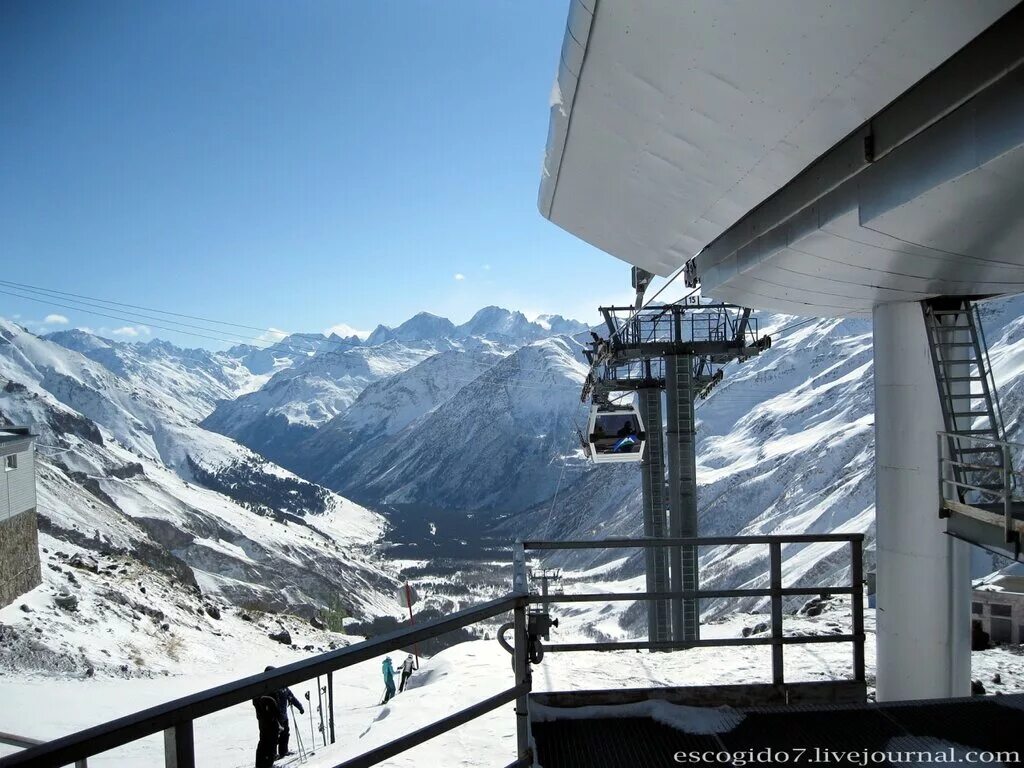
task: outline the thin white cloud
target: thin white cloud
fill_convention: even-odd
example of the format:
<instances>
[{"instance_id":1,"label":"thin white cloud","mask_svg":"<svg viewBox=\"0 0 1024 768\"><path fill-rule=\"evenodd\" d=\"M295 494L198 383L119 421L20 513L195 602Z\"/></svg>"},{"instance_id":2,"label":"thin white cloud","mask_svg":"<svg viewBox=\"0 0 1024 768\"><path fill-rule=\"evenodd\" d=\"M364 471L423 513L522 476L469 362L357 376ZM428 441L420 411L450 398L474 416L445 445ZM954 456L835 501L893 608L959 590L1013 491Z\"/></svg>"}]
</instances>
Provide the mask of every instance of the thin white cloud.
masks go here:
<instances>
[{"instance_id":1,"label":"thin white cloud","mask_svg":"<svg viewBox=\"0 0 1024 768\"><path fill-rule=\"evenodd\" d=\"M125 326L111 330L111 334L115 336L119 336L127 338L137 338L141 336L147 336L150 334L150 330L147 326L141 325L136 326Z\"/></svg>"},{"instance_id":2,"label":"thin white cloud","mask_svg":"<svg viewBox=\"0 0 1024 768\"><path fill-rule=\"evenodd\" d=\"M290 335L289 332L271 327L262 333L257 337L258 341L273 344L281 341Z\"/></svg>"},{"instance_id":3,"label":"thin white cloud","mask_svg":"<svg viewBox=\"0 0 1024 768\"><path fill-rule=\"evenodd\" d=\"M491 265L489 264L483 264L481 268L485 271L490 271L491 269Z\"/></svg>"},{"instance_id":4,"label":"thin white cloud","mask_svg":"<svg viewBox=\"0 0 1024 768\"><path fill-rule=\"evenodd\" d=\"M47 325L66 325L70 322L66 316L59 314L49 314L44 318L43 323Z\"/></svg>"},{"instance_id":5,"label":"thin white cloud","mask_svg":"<svg viewBox=\"0 0 1024 768\"><path fill-rule=\"evenodd\" d=\"M460 273L455 273L453 277L454 277L454 280L459 281L463 281L466 279L464 274Z\"/></svg>"},{"instance_id":6,"label":"thin white cloud","mask_svg":"<svg viewBox=\"0 0 1024 768\"><path fill-rule=\"evenodd\" d=\"M332 334L336 334L342 338L346 338L354 335L361 339L365 339L370 335L370 331L358 330L345 323L338 323L324 330L324 334L328 336Z\"/></svg>"}]
</instances>

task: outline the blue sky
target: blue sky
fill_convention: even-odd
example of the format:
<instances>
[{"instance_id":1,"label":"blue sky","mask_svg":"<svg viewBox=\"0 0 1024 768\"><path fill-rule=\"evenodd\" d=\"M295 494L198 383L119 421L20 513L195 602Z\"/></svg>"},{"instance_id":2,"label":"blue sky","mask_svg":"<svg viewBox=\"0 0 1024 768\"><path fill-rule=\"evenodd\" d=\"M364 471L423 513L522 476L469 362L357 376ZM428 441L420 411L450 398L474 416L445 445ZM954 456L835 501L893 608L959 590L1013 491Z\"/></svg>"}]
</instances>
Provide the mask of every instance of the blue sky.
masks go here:
<instances>
[{"instance_id":1,"label":"blue sky","mask_svg":"<svg viewBox=\"0 0 1024 768\"><path fill-rule=\"evenodd\" d=\"M537 213L536 197L548 119L548 102L565 24L567 0L454 1L208 2L144 3L109 0L101 3L7 2L0 10L0 217L1 279L253 326L317 332L342 322L360 330L399 322L423 309L460 321L485 304L589 318L596 303L629 298L629 267L556 228ZM61 315L70 325L109 330L138 325L0 294L0 314L38 325L48 315ZM151 333L192 345L216 343L149 328Z\"/></svg>"}]
</instances>

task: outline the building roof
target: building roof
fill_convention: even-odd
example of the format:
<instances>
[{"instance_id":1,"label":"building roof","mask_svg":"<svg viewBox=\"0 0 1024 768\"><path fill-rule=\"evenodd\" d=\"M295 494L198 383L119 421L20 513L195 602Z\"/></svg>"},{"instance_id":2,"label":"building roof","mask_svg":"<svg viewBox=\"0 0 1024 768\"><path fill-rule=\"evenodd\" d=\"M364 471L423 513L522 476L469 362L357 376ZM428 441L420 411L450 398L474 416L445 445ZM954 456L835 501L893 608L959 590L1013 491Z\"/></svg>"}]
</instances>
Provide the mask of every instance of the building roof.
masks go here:
<instances>
[{"instance_id":1,"label":"building roof","mask_svg":"<svg viewBox=\"0 0 1024 768\"><path fill-rule=\"evenodd\" d=\"M553 222L613 255L664 276L692 259L706 295L742 304L804 314L866 315L876 303L922 299L940 293L1003 293L1024 290L1024 257L1014 244L1019 241L1018 218L1024 120L1005 92L984 103L974 98L981 90L1009 71L1020 61L1019 34L979 47L982 55L949 67L949 60L1013 9L1016 0L881 0L826 4L810 0L744 3L715 0L656 0L643 4L572 0L556 88L538 207ZM932 82L879 128L874 120L931 74ZM994 110L1013 116L982 135L974 130ZM903 142L929 132L927 142Z\"/></svg>"},{"instance_id":2,"label":"building roof","mask_svg":"<svg viewBox=\"0 0 1024 768\"><path fill-rule=\"evenodd\" d=\"M0 427L0 449L7 447L13 447L22 443L29 444L35 437L30 428L26 427Z\"/></svg>"},{"instance_id":3,"label":"building roof","mask_svg":"<svg viewBox=\"0 0 1024 768\"><path fill-rule=\"evenodd\" d=\"M1014 563L981 579L975 581L973 586L975 591L1002 593L1024 594L1024 563Z\"/></svg>"}]
</instances>

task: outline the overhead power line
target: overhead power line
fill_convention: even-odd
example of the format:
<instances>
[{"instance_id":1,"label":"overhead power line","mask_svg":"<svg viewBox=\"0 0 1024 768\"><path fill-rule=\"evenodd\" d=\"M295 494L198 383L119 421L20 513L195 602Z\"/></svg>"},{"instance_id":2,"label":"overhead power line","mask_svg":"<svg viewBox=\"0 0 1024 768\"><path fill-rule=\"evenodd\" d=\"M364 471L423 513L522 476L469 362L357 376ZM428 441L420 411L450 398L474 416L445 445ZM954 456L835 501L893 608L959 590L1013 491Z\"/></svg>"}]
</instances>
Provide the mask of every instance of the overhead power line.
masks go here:
<instances>
[{"instance_id":1,"label":"overhead power line","mask_svg":"<svg viewBox=\"0 0 1024 768\"><path fill-rule=\"evenodd\" d=\"M113 310L106 304L93 302L85 299L65 299L61 297L57 297L73 304L113 311L117 311L122 315L126 315L135 319L129 321L157 322L170 323L177 326L218 334L222 336L233 337L241 341L266 341L260 338L193 324L157 317L153 315L125 310ZM44 289L18 288L17 290L24 293L30 293L52 300L56 298ZM8 286L7 282L0 280L0 285ZM155 312L160 312L160 310L151 310ZM126 306L120 303L119 306Z\"/></svg>"},{"instance_id":2,"label":"overhead power line","mask_svg":"<svg viewBox=\"0 0 1024 768\"><path fill-rule=\"evenodd\" d=\"M120 322L135 323L139 320L99 312L61 303L51 299L46 300L31 296L16 293L0 289L0 294L37 302L45 305L80 311L88 314L115 320ZM230 340L222 337L196 333L147 322L147 325L163 330L221 342L229 342Z\"/></svg>"},{"instance_id":3,"label":"overhead power line","mask_svg":"<svg viewBox=\"0 0 1024 768\"><path fill-rule=\"evenodd\" d=\"M166 318L161 318L114 308L80 299L56 297L43 292L47 289L30 289L18 288L16 292L0 289L1 294L36 302L47 306L58 307L131 324L143 323L147 326L179 334L231 344L246 344L261 349L277 347L284 351L307 353L318 351L329 344L341 349L341 344L326 339L317 347L312 346L312 342L303 340L283 343L290 333L250 327L267 332L284 334L281 339L275 340L238 334L213 328L208 328ZM8 282L0 280L0 285L9 287ZM26 295L30 290L37 295ZM128 306L121 303L116 303L120 306ZM151 310L158 313L163 310Z\"/></svg>"},{"instance_id":4,"label":"overhead power line","mask_svg":"<svg viewBox=\"0 0 1024 768\"><path fill-rule=\"evenodd\" d=\"M265 332L269 329L199 316L157 309L144 306L110 300L74 293L6 280L0 279L0 284L25 290L67 296L101 302L101 303L143 310L147 312L191 319L209 323Z\"/></svg>"}]
</instances>

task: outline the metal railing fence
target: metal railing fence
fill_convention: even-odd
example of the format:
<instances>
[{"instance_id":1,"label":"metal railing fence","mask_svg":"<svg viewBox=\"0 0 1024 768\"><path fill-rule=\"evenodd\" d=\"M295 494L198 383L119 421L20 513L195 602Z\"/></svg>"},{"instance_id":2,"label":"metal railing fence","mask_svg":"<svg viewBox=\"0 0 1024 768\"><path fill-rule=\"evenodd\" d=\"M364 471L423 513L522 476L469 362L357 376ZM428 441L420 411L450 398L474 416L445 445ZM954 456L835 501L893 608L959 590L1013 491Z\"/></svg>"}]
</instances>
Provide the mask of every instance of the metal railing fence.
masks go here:
<instances>
[{"instance_id":1,"label":"metal railing fence","mask_svg":"<svg viewBox=\"0 0 1024 768\"><path fill-rule=\"evenodd\" d=\"M1017 538L1022 523L1014 518L1014 507L1024 502L1019 490L1024 482L1024 471L1014 469L1015 461L1024 451L1024 444L1000 440L987 436L945 432L937 432L938 489L940 502L944 506L943 512L953 511L969 513L972 507L980 512L971 515L985 522L981 515L986 513L1003 525L1005 541L1010 542Z\"/></svg>"},{"instance_id":2,"label":"metal railing fence","mask_svg":"<svg viewBox=\"0 0 1024 768\"><path fill-rule=\"evenodd\" d=\"M784 685L784 648L789 645L847 642L853 645L853 680L865 682L863 603L863 533L819 534L700 537L645 539L610 539L591 541L527 541L518 543L514 560L516 571L525 569L527 553L531 551L584 549L665 548L729 545L767 545L769 555L769 586L763 587L724 589L703 589L661 592L644 592L561 594L549 595L543 598L548 604L571 603L664 600L679 597L688 600L724 598L769 597L771 610L770 637L716 638L683 641L653 642L649 640L618 642L572 643L544 645L545 652L611 651L618 650L677 650L701 647L724 647L770 645L772 649L772 676L774 684ZM823 542L844 542L850 545L850 584L829 586L782 587L782 547L786 544L799 545ZM851 595L851 633L814 636L785 636L783 632L783 600L790 596ZM531 603L541 603L542 595L530 595Z\"/></svg>"}]
</instances>

